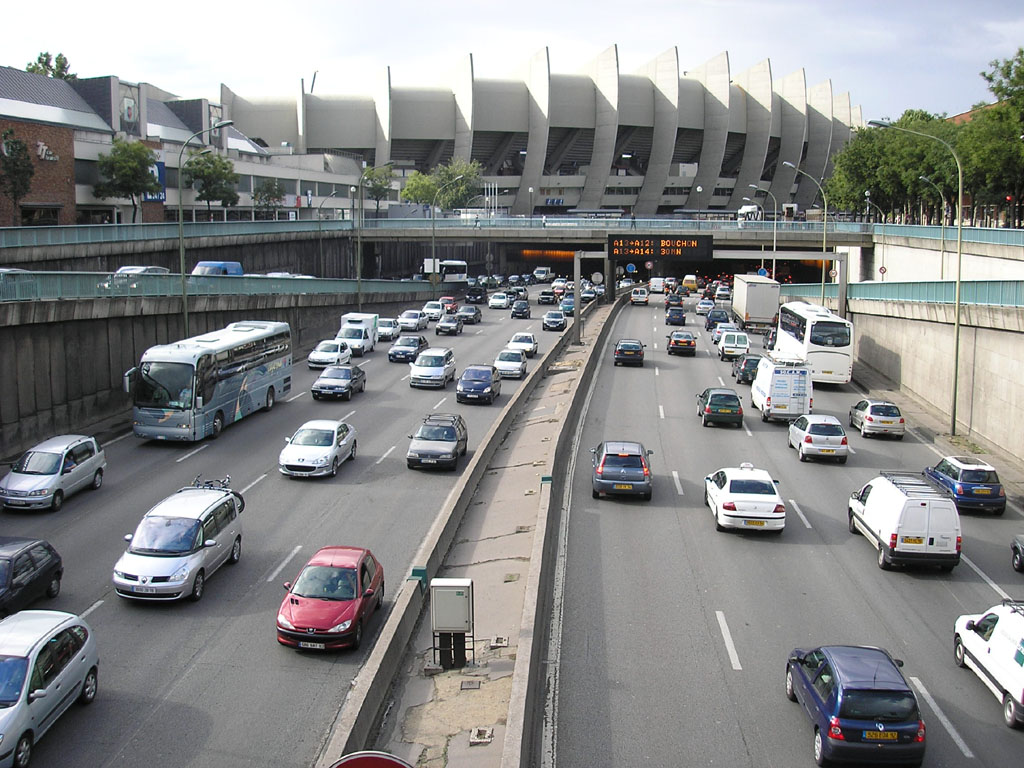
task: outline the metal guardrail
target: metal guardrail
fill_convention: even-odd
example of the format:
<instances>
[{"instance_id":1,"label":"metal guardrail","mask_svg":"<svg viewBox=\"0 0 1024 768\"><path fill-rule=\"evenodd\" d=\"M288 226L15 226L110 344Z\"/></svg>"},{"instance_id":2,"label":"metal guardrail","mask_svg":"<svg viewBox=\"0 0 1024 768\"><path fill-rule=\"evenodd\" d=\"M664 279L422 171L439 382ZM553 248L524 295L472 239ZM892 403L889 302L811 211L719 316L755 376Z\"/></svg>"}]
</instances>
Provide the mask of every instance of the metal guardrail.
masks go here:
<instances>
[{"instance_id":1,"label":"metal guardrail","mask_svg":"<svg viewBox=\"0 0 1024 768\"><path fill-rule=\"evenodd\" d=\"M181 295L181 278L179 274L156 275L127 275L114 278L108 273L64 272L0 272L0 302L16 301L93 299L119 297L172 297ZM189 296L211 295L334 294L357 294L357 280L315 278L248 276L238 277L216 276L188 276L187 289ZM362 292L379 294L413 292L426 300L456 287L444 283L439 291L426 281L362 279Z\"/></svg>"},{"instance_id":2,"label":"metal guardrail","mask_svg":"<svg viewBox=\"0 0 1024 768\"><path fill-rule=\"evenodd\" d=\"M942 281L849 283L847 297L851 300L877 300L907 302L922 302L951 304L955 302L955 281ZM961 304L1015 307L1024 307L1024 281L994 281L962 281L961 286ZM784 297L794 299L804 298L812 301L820 301L821 283L804 284L784 284L781 291ZM825 287L826 298L836 299L838 289L836 284L828 283Z\"/></svg>"}]
</instances>

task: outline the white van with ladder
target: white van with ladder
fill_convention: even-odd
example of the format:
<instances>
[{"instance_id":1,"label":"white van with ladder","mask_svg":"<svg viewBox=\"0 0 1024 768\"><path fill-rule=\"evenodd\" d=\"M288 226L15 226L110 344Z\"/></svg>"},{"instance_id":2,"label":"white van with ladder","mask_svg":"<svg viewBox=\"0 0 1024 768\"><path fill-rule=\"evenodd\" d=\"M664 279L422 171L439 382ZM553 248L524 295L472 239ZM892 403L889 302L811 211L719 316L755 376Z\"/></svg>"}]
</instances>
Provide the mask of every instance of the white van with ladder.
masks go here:
<instances>
[{"instance_id":1,"label":"white van with ladder","mask_svg":"<svg viewBox=\"0 0 1024 768\"><path fill-rule=\"evenodd\" d=\"M861 533L877 548L877 565L887 571L894 565L936 565L948 572L960 563L962 540L960 519L954 502L942 488L919 472L885 471L853 493L848 503L848 525L851 533Z\"/></svg>"},{"instance_id":2,"label":"white van with ladder","mask_svg":"<svg viewBox=\"0 0 1024 768\"><path fill-rule=\"evenodd\" d=\"M774 419L792 421L802 415L813 413L813 386L810 368L801 361L780 359L764 358L759 362L751 387L751 405L760 411L762 421L766 422Z\"/></svg>"},{"instance_id":3,"label":"white van with ladder","mask_svg":"<svg viewBox=\"0 0 1024 768\"><path fill-rule=\"evenodd\" d=\"M954 658L958 666L971 668L1002 704L1004 724L1013 728L1021 727L1024 722L1024 602L1004 599L1000 605L994 606L984 613L961 615L954 622Z\"/></svg>"}]
</instances>

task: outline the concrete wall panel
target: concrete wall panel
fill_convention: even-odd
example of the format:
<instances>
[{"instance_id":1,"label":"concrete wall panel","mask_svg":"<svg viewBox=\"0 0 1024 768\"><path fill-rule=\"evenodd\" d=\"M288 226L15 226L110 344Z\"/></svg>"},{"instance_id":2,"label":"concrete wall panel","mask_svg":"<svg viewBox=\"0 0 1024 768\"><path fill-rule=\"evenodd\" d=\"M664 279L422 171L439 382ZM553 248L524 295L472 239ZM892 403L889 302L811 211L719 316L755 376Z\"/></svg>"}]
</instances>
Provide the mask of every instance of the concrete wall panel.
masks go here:
<instances>
[{"instance_id":1,"label":"concrete wall panel","mask_svg":"<svg viewBox=\"0 0 1024 768\"><path fill-rule=\"evenodd\" d=\"M735 210L744 204L743 196L755 198L754 190L750 189L749 184L759 184L767 155L772 126L773 86L770 62L765 60L738 75L735 80L744 97L746 108L746 125L741 128L747 136L742 159L733 194L728 207Z\"/></svg>"},{"instance_id":2,"label":"concrete wall panel","mask_svg":"<svg viewBox=\"0 0 1024 768\"><path fill-rule=\"evenodd\" d=\"M307 146L314 148L322 148L371 149L375 147L376 137L376 110L372 97L350 97L307 95Z\"/></svg>"},{"instance_id":3,"label":"concrete wall panel","mask_svg":"<svg viewBox=\"0 0 1024 768\"><path fill-rule=\"evenodd\" d=\"M618 113L618 121L620 125L633 126L654 127L654 89L651 77L643 75L629 75L621 74L620 79Z\"/></svg>"},{"instance_id":4,"label":"concrete wall panel","mask_svg":"<svg viewBox=\"0 0 1024 768\"><path fill-rule=\"evenodd\" d=\"M474 73L472 54L470 54L458 71L453 89L454 105L454 142L453 157L467 162L471 160L472 153L474 122L474 109L476 85Z\"/></svg>"},{"instance_id":5,"label":"concrete wall panel","mask_svg":"<svg viewBox=\"0 0 1024 768\"><path fill-rule=\"evenodd\" d=\"M730 74L728 53L724 52L702 65L690 74L704 85L704 136L696 174L685 207L691 209L708 209L720 175L728 135ZM697 192L697 186L702 187L703 192Z\"/></svg>"},{"instance_id":6,"label":"concrete wall panel","mask_svg":"<svg viewBox=\"0 0 1024 768\"><path fill-rule=\"evenodd\" d=\"M806 155L802 163L797 163L798 167L814 179L822 183L831 147L833 127L833 99L831 81L826 81L811 88L808 94L808 134ZM815 201L821 204L818 188L805 177L798 177L799 186L794 198L801 210L811 207Z\"/></svg>"},{"instance_id":7,"label":"concrete wall panel","mask_svg":"<svg viewBox=\"0 0 1024 768\"><path fill-rule=\"evenodd\" d=\"M540 185L547 153L552 88L549 53L547 47L536 54L530 61L527 84L529 95L529 128L527 142L527 153L520 182L512 208L512 213L519 215L532 214L531 207L540 195ZM528 191L531 187L535 190L533 195Z\"/></svg>"},{"instance_id":8,"label":"concrete wall panel","mask_svg":"<svg viewBox=\"0 0 1024 768\"><path fill-rule=\"evenodd\" d=\"M525 83L520 81L490 80L486 81L477 80L475 84L473 117L475 131L511 132L526 133L529 127L529 92Z\"/></svg>"},{"instance_id":9,"label":"concrete wall panel","mask_svg":"<svg viewBox=\"0 0 1024 768\"><path fill-rule=\"evenodd\" d=\"M596 87L592 78L584 75L551 75L549 100L550 110L549 122L552 127L567 128L595 128L596 105L597 101Z\"/></svg>"},{"instance_id":10,"label":"concrete wall panel","mask_svg":"<svg viewBox=\"0 0 1024 768\"><path fill-rule=\"evenodd\" d=\"M653 111L654 124L653 128L651 154L635 209L639 216L650 216L656 212L668 179L679 122L679 102L680 80L677 48L666 51L647 64L642 71L652 81Z\"/></svg>"},{"instance_id":11,"label":"concrete wall panel","mask_svg":"<svg viewBox=\"0 0 1024 768\"><path fill-rule=\"evenodd\" d=\"M437 89L406 89L392 88L392 122L391 139L433 140L437 139L450 140L455 139L455 125L456 119L455 98L451 90Z\"/></svg>"},{"instance_id":12,"label":"concrete wall panel","mask_svg":"<svg viewBox=\"0 0 1024 768\"><path fill-rule=\"evenodd\" d=\"M780 125L780 144L778 160L769 188L781 205L791 200L792 189L797 175L795 170L783 165L783 161L788 161L799 167L807 134L807 101L805 72L801 69L786 76L777 85L778 106Z\"/></svg>"},{"instance_id":13,"label":"concrete wall panel","mask_svg":"<svg viewBox=\"0 0 1024 768\"><path fill-rule=\"evenodd\" d=\"M579 207L586 209L597 209L601 207L614 156L616 139L618 134L619 120L618 114L620 86L619 81L619 64L616 45L601 53L591 66L595 95L595 132L589 171L585 180Z\"/></svg>"}]
</instances>

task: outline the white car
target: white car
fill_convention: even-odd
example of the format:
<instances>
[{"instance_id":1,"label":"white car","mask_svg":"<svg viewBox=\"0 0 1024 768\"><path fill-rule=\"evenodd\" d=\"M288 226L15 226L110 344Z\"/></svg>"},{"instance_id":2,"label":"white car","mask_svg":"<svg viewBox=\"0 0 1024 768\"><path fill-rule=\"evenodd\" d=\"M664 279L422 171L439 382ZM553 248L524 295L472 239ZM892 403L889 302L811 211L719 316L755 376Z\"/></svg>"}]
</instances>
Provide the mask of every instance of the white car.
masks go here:
<instances>
[{"instance_id":1,"label":"white car","mask_svg":"<svg viewBox=\"0 0 1024 768\"><path fill-rule=\"evenodd\" d=\"M721 531L731 528L781 533L785 527L786 509L775 482L767 471L755 468L749 463L742 463L739 467L723 468L705 477L705 503L710 509L715 519L716 529Z\"/></svg>"},{"instance_id":2,"label":"white car","mask_svg":"<svg viewBox=\"0 0 1024 768\"><path fill-rule=\"evenodd\" d=\"M723 334L728 331L738 332L741 329L734 323L724 322L726 323L718 323L712 331L712 343L717 346L721 339Z\"/></svg>"},{"instance_id":3,"label":"white car","mask_svg":"<svg viewBox=\"0 0 1024 768\"><path fill-rule=\"evenodd\" d=\"M710 310L715 308L715 302L710 299L702 299L696 303L696 314L701 315L706 315Z\"/></svg>"},{"instance_id":4,"label":"white car","mask_svg":"<svg viewBox=\"0 0 1024 768\"><path fill-rule=\"evenodd\" d=\"M410 387L432 387L445 388L448 382L456 380L456 366L453 349L448 348L427 348L419 354L414 362L410 363L410 370L409 381Z\"/></svg>"},{"instance_id":5,"label":"white car","mask_svg":"<svg viewBox=\"0 0 1024 768\"><path fill-rule=\"evenodd\" d=\"M520 349L509 349L507 348L499 352L494 362L495 366L503 378L521 378L525 377L527 368L527 362L526 353Z\"/></svg>"},{"instance_id":6,"label":"white car","mask_svg":"<svg viewBox=\"0 0 1024 768\"><path fill-rule=\"evenodd\" d=\"M286 446L279 455L279 470L282 474L294 477L322 476L327 475L335 476L341 463L355 458L357 450L357 433L355 428L346 422L331 420L315 420L304 423L290 438L285 438Z\"/></svg>"},{"instance_id":7,"label":"white car","mask_svg":"<svg viewBox=\"0 0 1024 768\"><path fill-rule=\"evenodd\" d=\"M106 466L105 453L94 437L81 435L60 435L46 440L30 449L11 466L11 470L0 482L0 506L19 509L32 508L47 508L54 512L60 510L66 497L86 488L96 490L101 487Z\"/></svg>"},{"instance_id":8,"label":"white car","mask_svg":"<svg viewBox=\"0 0 1024 768\"><path fill-rule=\"evenodd\" d=\"M396 339L402 330L396 318L380 318L378 322L378 339L381 341L392 341Z\"/></svg>"},{"instance_id":9,"label":"white car","mask_svg":"<svg viewBox=\"0 0 1024 768\"><path fill-rule=\"evenodd\" d=\"M401 331L416 331L425 329L428 325L428 320L426 315L420 310L406 310L398 317L398 323Z\"/></svg>"},{"instance_id":10,"label":"white car","mask_svg":"<svg viewBox=\"0 0 1024 768\"><path fill-rule=\"evenodd\" d=\"M836 417L829 415L817 415L803 414L789 425L788 446L796 449L800 461L806 461L808 457L836 459L841 464L846 464L849 451L848 440L844 429Z\"/></svg>"},{"instance_id":11,"label":"white car","mask_svg":"<svg viewBox=\"0 0 1024 768\"><path fill-rule=\"evenodd\" d=\"M499 292L498 293L492 294L488 301L488 307L495 309L507 309L511 306L512 298L508 293Z\"/></svg>"},{"instance_id":12,"label":"white car","mask_svg":"<svg viewBox=\"0 0 1024 768\"><path fill-rule=\"evenodd\" d=\"M314 369L346 364L351 360L351 350L345 341L338 339L320 341L307 357L308 368Z\"/></svg>"},{"instance_id":13,"label":"white car","mask_svg":"<svg viewBox=\"0 0 1024 768\"><path fill-rule=\"evenodd\" d=\"M435 321L439 320L444 312L443 304L439 301L430 301L425 303L422 309L423 314L431 321Z\"/></svg>"},{"instance_id":14,"label":"white car","mask_svg":"<svg viewBox=\"0 0 1024 768\"><path fill-rule=\"evenodd\" d=\"M538 351L538 345L537 340L533 333L524 332L522 333L516 333L507 344L507 348L523 350L528 358L532 358Z\"/></svg>"}]
</instances>

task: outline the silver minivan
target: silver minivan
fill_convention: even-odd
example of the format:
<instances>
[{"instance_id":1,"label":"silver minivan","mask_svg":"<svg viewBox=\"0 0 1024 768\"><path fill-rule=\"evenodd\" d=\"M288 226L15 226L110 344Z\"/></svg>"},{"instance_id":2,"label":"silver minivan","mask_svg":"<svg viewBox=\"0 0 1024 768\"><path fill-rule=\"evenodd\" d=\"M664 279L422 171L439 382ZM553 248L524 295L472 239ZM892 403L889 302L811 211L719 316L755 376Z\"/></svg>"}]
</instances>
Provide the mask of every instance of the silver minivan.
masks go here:
<instances>
[{"instance_id":1,"label":"silver minivan","mask_svg":"<svg viewBox=\"0 0 1024 768\"><path fill-rule=\"evenodd\" d=\"M65 499L74 493L85 488L97 489L101 487L106 466L105 454L94 437L79 435L62 435L48 439L29 450L14 464L10 472L0 482L0 503L7 507L17 509L51 508L55 512L61 508Z\"/></svg>"},{"instance_id":2,"label":"silver minivan","mask_svg":"<svg viewBox=\"0 0 1024 768\"><path fill-rule=\"evenodd\" d=\"M193 485L182 489L157 504L143 517L134 534L124 535L129 546L114 567L113 580L117 595L129 599L159 601L175 600L186 596L194 602L202 599L207 579L224 563L236 564L241 554L243 497L229 488L230 480L200 482L198 477Z\"/></svg>"}]
</instances>

